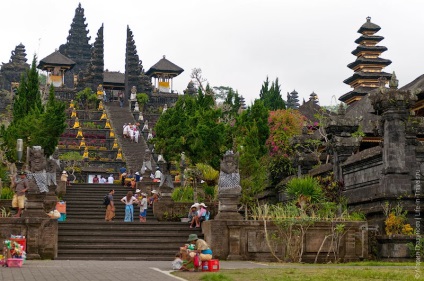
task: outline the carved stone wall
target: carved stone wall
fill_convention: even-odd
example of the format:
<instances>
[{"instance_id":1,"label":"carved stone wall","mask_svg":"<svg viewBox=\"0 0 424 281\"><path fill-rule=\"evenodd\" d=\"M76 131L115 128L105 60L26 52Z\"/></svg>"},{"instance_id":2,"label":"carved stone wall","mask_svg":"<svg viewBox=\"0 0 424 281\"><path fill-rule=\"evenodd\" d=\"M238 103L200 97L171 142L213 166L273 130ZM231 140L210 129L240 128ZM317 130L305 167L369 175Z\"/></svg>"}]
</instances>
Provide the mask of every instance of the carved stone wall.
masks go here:
<instances>
[{"instance_id":1,"label":"carved stone wall","mask_svg":"<svg viewBox=\"0 0 424 281\"><path fill-rule=\"evenodd\" d=\"M12 235L25 235L27 242L27 259L53 259L57 257L58 224L56 219L33 217L35 218L0 218L0 243L3 244L3 241L7 239Z\"/></svg>"},{"instance_id":2,"label":"carved stone wall","mask_svg":"<svg viewBox=\"0 0 424 281\"><path fill-rule=\"evenodd\" d=\"M211 247L214 258L229 260L275 261L275 259L271 254L265 239L264 225L262 221L230 221L212 220L203 222L202 229L206 240ZM367 223L365 222L343 222L347 233L343 236L339 252L340 259L345 262L359 260L363 258L367 258L368 249ZM302 261L307 262L313 262L323 241L325 236L331 233L331 223L327 222L317 222L307 230L304 241L304 247L305 251L302 257ZM325 242L319 256L319 261L324 262L330 247L329 243ZM284 250L282 246L275 246L276 254L279 257L284 256ZM267 229L268 233L272 233L277 230L271 223L267 223Z\"/></svg>"}]
</instances>

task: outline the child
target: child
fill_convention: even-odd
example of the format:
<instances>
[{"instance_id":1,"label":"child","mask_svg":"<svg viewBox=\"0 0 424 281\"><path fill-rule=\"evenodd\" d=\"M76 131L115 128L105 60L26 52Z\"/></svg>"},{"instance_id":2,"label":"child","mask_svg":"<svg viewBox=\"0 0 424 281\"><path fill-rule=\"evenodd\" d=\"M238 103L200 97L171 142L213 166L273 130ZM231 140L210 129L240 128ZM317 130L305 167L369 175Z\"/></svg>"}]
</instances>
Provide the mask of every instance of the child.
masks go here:
<instances>
[{"instance_id":1,"label":"child","mask_svg":"<svg viewBox=\"0 0 424 281\"><path fill-rule=\"evenodd\" d=\"M146 222L147 212L147 194L145 193L141 193L141 199L139 199L140 213L139 218L141 223L142 222Z\"/></svg>"},{"instance_id":2,"label":"child","mask_svg":"<svg viewBox=\"0 0 424 281\"><path fill-rule=\"evenodd\" d=\"M172 263L172 269L174 270L178 270L182 269L183 265L183 260L181 259L181 255L182 254L178 253L175 256L175 258L173 262Z\"/></svg>"}]
</instances>

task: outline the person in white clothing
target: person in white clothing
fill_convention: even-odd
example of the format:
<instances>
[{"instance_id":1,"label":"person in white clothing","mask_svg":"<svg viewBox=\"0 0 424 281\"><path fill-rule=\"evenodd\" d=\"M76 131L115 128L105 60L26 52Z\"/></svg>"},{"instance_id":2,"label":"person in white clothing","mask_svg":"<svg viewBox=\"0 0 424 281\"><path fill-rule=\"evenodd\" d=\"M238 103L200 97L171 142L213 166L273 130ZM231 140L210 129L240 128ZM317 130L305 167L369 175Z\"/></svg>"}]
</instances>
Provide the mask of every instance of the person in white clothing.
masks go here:
<instances>
[{"instance_id":1,"label":"person in white clothing","mask_svg":"<svg viewBox=\"0 0 424 281\"><path fill-rule=\"evenodd\" d=\"M113 174L110 174L108 178L108 182L109 184L113 184L114 180Z\"/></svg>"},{"instance_id":2,"label":"person in white clothing","mask_svg":"<svg viewBox=\"0 0 424 281\"><path fill-rule=\"evenodd\" d=\"M138 143L139 139L140 132L138 128L135 128L134 131L134 142L137 143Z\"/></svg>"}]
</instances>

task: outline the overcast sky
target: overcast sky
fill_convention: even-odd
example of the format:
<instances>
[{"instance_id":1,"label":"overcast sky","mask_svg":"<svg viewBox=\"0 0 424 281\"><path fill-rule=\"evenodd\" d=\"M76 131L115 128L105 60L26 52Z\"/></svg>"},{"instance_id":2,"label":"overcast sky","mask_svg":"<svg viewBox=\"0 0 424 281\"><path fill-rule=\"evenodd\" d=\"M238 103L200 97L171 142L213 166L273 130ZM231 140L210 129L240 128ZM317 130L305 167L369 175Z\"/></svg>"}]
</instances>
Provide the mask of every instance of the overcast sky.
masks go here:
<instances>
[{"instance_id":1,"label":"overcast sky","mask_svg":"<svg viewBox=\"0 0 424 281\"><path fill-rule=\"evenodd\" d=\"M11 52L20 42L26 46L27 57L30 62L35 52L40 60L55 51L60 45L65 43L78 3L83 6L92 44L100 27L104 23L105 57L105 69L124 72L126 30L127 24L131 28L140 58L146 71L164 56L186 71L174 79L174 89L182 93L190 80L192 68L201 68L204 76L212 86L230 86L246 98L247 104L259 97L260 88L267 76L271 81L278 77L284 100L287 93L295 89L306 101L313 91L318 94L321 105L334 105L337 99L351 89L343 81L354 73L346 66L357 58L350 53L356 48L355 40L359 37L357 31L370 15L372 22L379 25L381 29L377 34L386 38L378 44L389 48L381 57L393 61L384 71L389 72L395 71L402 86L424 73L424 58L423 53L424 1L420 0L261 0L122 0L116 1L94 0L20 0L16 1L0 1L0 25L1 29L0 62L9 62Z\"/></svg>"}]
</instances>

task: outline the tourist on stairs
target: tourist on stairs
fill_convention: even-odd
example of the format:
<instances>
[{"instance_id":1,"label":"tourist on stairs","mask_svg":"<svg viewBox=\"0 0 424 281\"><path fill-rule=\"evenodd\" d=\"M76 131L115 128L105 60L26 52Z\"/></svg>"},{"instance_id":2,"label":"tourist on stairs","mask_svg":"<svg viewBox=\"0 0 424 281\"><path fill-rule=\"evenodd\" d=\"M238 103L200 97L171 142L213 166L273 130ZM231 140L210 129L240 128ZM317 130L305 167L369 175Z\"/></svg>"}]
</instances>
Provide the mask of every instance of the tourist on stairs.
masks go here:
<instances>
[{"instance_id":1,"label":"tourist on stairs","mask_svg":"<svg viewBox=\"0 0 424 281\"><path fill-rule=\"evenodd\" d=\"M113 200L113 196L115 192L114 190L110 190L108 196L109 200L109 204L107 205L106 210L105 221L112 221L115 217L115 208Z\"/></svg>"},{"instance_id":2,"label":"tourist on stairs","mask_svg":"<svg viewBox=\"0 0 424 281\"><path fill-rule=\"evenodd\" d=\"M128 191L127 195L121 199L121 202L125 204L125 215L124 222L133 222L134 218L133 212L134 210L133 204L138 203L138 201L133 195L132 191Z\"/></svg>"}]
</instances>

